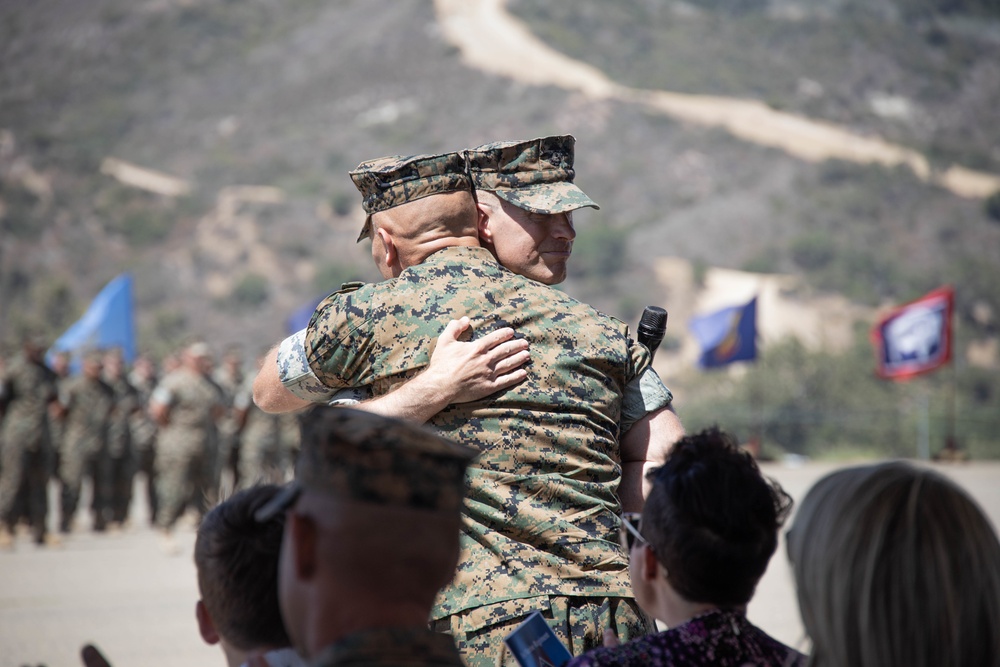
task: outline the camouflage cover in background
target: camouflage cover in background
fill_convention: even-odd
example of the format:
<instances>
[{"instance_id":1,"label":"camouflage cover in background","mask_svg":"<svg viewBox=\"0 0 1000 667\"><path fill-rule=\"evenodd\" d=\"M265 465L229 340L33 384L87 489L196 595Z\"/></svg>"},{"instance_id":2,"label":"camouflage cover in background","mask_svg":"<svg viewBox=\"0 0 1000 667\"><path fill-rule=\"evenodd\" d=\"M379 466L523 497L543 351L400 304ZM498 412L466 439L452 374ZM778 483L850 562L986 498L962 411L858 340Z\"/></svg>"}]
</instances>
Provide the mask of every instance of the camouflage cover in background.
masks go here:
<instances>
[{"instance_id":1,"label":"camouflage cover in background","mask_svg":"<svg viewBox=\"0 0 1000 667\"><path fill-rule=\"evenodd\" d=\"M469 315L475 338L507 325L530 341L532 358L528 381L479 401L452 405L430 420L443 436L483 450L468 472L461 561L456 577L440 599L433 618L500 601L542 595L560 595L633 597L627 572L628 557L618 544L620 460L618 427L624 386L650 364L648 351L630 340L627 326L563 294L505 270L481 247L451 247L432 254L423 264L406 269L398 278L334 294L320 305L308 328L305 345L312 369L323 382L337 388L372 384L375 396L384 394L428 365L432 344L450 319Z\"/></svg>"},{"instance_id":2,"label":"camouflage cover in background","mask_svg":"<svg viewBox=\"0 0 1000 667\"><path fill-rule=\"evenodd\" d=\"M518 207L534 213L563 213L586 207L600 207L573 183L575 172L573 168L575 138L570 135L563 135L526 140L488 143L465 152L474 187L479 190L492 191L499 197Z\"/></svg>"},{"instance_id":3,"label":"camouflage cover in background","mask_svg":"<svg viewBox=\"0 0 1000 667\"><path fill-rule=\"evenodd\" d=\"M472 186L463 154L454 152L437 155L390 156L362 162L357 168L349 173L352 180L362 195L362 206L367 215L364 225L358 238L359 242L369 235L371 214L432 195L465 190L471 192Z\"/></svg>"},{"instance_id":4,"label":"camouflage cover in background","mask_svg":"<svg viewBox=\"0 0 1000 667\"><path fill-rule=\"evenodd\" d=\"M302 418L302 450L296 470L296 480L305 488L354 501L456 513L462 505L466 465L477 455L477 450L445 439L428 428L404 421L349 408L317 407Z\"/></svg>"}]
</instances>

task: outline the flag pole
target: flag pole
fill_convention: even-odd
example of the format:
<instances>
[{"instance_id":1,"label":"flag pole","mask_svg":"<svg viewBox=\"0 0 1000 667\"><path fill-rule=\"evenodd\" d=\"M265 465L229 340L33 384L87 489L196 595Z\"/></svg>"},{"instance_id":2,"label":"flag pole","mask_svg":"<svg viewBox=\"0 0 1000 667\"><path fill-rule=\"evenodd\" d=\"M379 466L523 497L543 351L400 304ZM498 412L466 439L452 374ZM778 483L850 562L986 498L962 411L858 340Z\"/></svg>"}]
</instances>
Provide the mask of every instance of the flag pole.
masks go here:
<instances>
[{"instance_id":1,"label":"flag pole","mask_svg":"<svg viewBox=\"0 0 1000 667\"><path fill-rule=\"evenodd\" d=\"M950 362L952 368L950 392L947 421L947 432L945 448L950 451L958 447L956 432L957 392L957 366L953 358Z\"/></svg>"},{"instance_id":2,"label":"flag pole","mask_svg":"<svg viewBox=\"0 0 1000 667\"><path fill-rule=\"evenodd\" d=\"M917 449L918 459L926 461L930 459L930 433L929 402L928 389L922 388L919 392L919 417L917 443Z\"/></svg>"}]
</instances>

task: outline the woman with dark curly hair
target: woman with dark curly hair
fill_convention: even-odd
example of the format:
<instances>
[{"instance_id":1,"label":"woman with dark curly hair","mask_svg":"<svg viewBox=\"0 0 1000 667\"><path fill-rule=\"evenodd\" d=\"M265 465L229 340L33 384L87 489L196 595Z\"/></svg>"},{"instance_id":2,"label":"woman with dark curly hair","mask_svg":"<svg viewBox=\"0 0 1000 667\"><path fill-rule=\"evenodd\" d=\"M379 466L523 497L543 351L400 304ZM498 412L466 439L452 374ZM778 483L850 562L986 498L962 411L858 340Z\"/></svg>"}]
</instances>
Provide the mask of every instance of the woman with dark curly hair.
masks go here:
<instances>
[{"instance_id":1,"label":"woman with dark curly hair","mask_svg":"<svg viewBox=\"0 0 1000 667\"><path fill-rule=\"evenodd\" d=\"M570 661L569 667L641 666L790 666L803 664L806 657L765 634L746 619L746 607L778 544L778 533L791 507L791 500L776 482L764 478L752 457L740 449L732 437L715 427L677 441L663 465L646 475L652 485L641 516L623 516L622 538L630 553L630 575L638 604L670 629L614 647L598 648Z\"/></svg>"}]
</instances>

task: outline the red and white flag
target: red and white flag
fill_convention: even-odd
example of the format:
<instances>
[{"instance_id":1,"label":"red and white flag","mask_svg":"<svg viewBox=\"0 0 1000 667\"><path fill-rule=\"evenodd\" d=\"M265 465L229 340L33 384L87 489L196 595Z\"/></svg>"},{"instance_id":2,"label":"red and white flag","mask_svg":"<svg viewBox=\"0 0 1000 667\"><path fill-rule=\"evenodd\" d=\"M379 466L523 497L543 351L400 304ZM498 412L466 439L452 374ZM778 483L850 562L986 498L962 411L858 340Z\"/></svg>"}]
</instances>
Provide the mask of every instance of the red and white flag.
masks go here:
<instances>
[{"instance_id":1,"label":"red and white flag","mask_svg":"<svg viewBox=\"0 0 1000 667\"><path fill-rule=\"evenodd\" d=\"M952 352L952 317L954 306L954 289L950 286L944 286L916 300L896 308L882 318L871 331L871 338L875 347L878 375L887 379L905 379L934 370L950 361Z\"/></svg>"}]
</instances>

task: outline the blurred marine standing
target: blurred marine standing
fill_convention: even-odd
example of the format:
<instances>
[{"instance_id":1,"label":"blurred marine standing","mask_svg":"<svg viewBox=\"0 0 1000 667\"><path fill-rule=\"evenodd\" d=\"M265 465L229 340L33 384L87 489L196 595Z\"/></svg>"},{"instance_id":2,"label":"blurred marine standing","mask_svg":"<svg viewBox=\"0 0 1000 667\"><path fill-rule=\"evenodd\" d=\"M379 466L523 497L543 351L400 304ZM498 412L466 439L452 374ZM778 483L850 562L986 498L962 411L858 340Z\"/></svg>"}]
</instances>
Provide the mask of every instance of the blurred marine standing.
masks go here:
<instances>
[{"instance_id":1,"label":"blurred marine standing","mask_svg":"<svg viewBox=\"0 0 1000 667\"><path fill-rule=\"evenodd\" d=\"M210 351L206 343L198 342L190 345L183 351L180 367L164 377L152 394L150 401L150 414L160 427L157 444L156 464L158 507L157 524L164 532L166 550L172 554L177 549L171 538L174 526L190 502L202 516L206 510L214 473L217 436L216 423L223 411L223 397L218 387L208 376L211 365Z\"/></svg>"},{"instance_id":2,"label":"blurred marine standing","mask_svg":"<svg viewBox=\"0 0 1000 667\"><path fill-rule=\"evenodd\" d=\"M131 437L136 459L136 470L144 475L145 479L150 522L155 525L158 507L155 490L155 459L157 426L149 415L147 408L152 393L157 383L156 366L149 357L140 356L135 362L129 376L129 381L138 393L140 409L133 414L130 420Z\"/></svg>"},{"instance_id":3,"label":"blurred marine standing","mask_svg":"<svg viewBox=\"0 0 1000 667\"><path fill-rule=\"evenodd\" d=\"M3 444L0 481L0 545L10 545L16 520L15 512L19 498L23 498L27 507L35 543L45 543L46 535L47 496L46 491L52 455L48 418L48 408L57 398L54 373L44 365L43 358L45 347L37 337L29 335L23 339L21 354L6 368L1 393L5 413L0 435L0 440Z\"/></svg>"},{"instance_id":4,"label":"blurred marine standing","mask_svg":"<svg viewBox=\"0 0 1000 667\"><path fill-rule=\"evenodd\" d=\"M64 439L59 472L62 487L60 531L70 533L80 498L84 475L91 477L93 492L92 503L94 531L104 531L107 519L107 481L109 474L108 448L107 443L109 421L115 400L114 391L101 377L103 365L101 352L92 351L85 355L81 373L67 382L59 397L64 411Z\"/></svg>"},{"instance_id":5,"label":"blurred marine standing","mask_svg":"<svg viewBox=\"0 0 1000 667\"><path fill-rule=\"evenodd\" d=\"M288 428L288 421L296 419L294 415L270 414L264 412L253 403L253 376L248 376L235 395L233 406L240 444L237 479L240 486L247 487L262 482L282 484L291 468L293 452L296 443L289 442L291 434L299 432L297 428ZM266 357L261 356L258 360L258 370Z\"/></svg>"},{"instance_id":6,"label":"blurred marine standing","mask_svg":"<svg viewBox=\"0 0 1000 667\"><path fill-rule=\"evenodd\" d=\"M104 379L113 390L115 404L111 414L108 433L108 473L104 495L107 500L107 520L121 526L127 520L132 496L132 489L135 471L135 457L131 434L131 421L136 412L140 410L140 398L138 392L129 382L125 375L124 361L120 350L113 350L106 355L104 361Z\"/></svg>"},{"instance_id":7,"label":"blurred marine standing","mask_svg":"<svg viewBox=\"0 0 1000 667\"><path fill-rule=\"evenodd\" d=\"M243 358L237 345L227 347L220 365L212 374L212 379L222 392L225 408L223 416L218 423L218 447L213 477L213 489L219 489L224 471L229 470L233 477L231 488L237 488L239 480L238 460L240 449L240 440L238 420L233 407L233 401L243 382Z\"/></svg>"}]
</instances>

